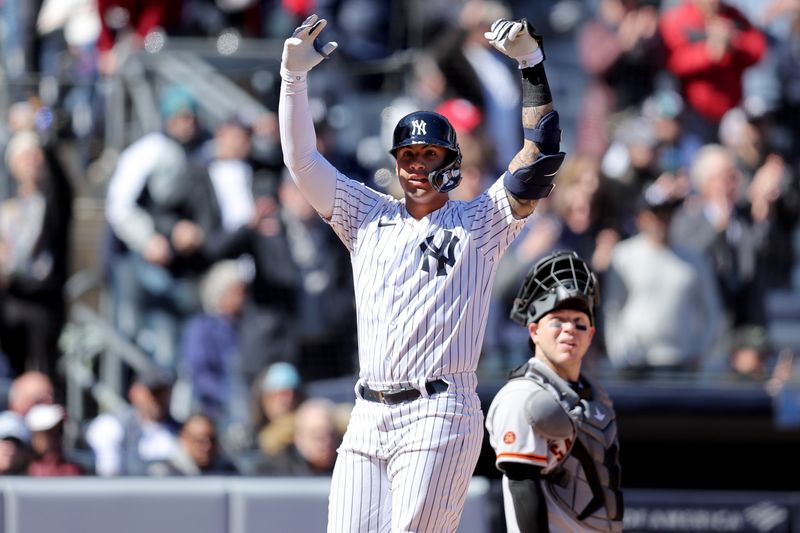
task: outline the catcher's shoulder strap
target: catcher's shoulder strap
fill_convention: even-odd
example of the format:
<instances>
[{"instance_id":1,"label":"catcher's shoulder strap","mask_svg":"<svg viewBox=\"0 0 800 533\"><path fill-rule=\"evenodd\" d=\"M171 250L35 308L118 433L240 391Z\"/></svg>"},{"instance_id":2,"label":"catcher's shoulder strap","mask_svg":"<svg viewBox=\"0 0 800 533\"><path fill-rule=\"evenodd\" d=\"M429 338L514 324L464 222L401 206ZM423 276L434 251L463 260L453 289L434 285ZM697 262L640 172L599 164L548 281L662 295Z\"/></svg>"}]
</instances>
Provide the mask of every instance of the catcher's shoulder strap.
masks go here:
<instances>
[{"instance_id":1,"label":"catcher's shoulder strap","mask_svg":"<svg viewBox=\"0 0 800 533\"><path fill-rule=\"evenodd\" d=\"M533 359L511 372L511 379L525 379L531 384L530 392L523 407L527 420L536 432L548 439L564 439L575 440L577 422L572 410L579 406L579 397L565 382L556 376L553 371Z\"/></svg>"},{"instance_id":2,"label":"catcher's shoulder strap","mask_svg":"<svg viewBox=\"0 0 800 533\"><path fill-rule=\"evenodd\" d=\"M581 399L577 392L570 387L569 383L556 374L553 370L534 358L532 358L512 371L509 376L511 380L516 379L528 379L536 383L541 387L551 391L559 401L563 402L565 406L568 410L578 405Z\"/></svg>"}]
</instances>

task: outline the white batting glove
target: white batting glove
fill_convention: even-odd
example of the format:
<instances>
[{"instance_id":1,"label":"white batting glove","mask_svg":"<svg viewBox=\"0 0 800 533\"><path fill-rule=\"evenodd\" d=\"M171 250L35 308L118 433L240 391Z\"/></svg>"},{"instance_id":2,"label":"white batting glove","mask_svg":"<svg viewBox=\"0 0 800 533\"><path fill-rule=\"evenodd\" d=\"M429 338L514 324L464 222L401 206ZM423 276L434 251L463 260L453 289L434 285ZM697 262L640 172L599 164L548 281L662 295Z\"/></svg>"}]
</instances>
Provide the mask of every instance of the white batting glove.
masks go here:
<instances>
[{"instance_id":1,"label":"white batting glove","mask_svg":"<svg viewBox=\"0 0 800 533\"><path fill-rule=\"evenodd\" d=\"M329 56L339 45L335 42L330 42L323 44L317 40L320 34L327 24L326 19L319 19L316 14L312 14L294 31L293 36L285 40L283 49L281 66L282 70L293 72L307 72Z\"/></svg>"},{"instance_id":2,"label":"white batting glove","mask_svg":"<svg viewBox=\"0 0 800 533\"><path fill-rule=\"evenodd\" d=\"M517 60L520 69L531 67L544 60L544 55L539 43L533 34L533 30L525 19L511 21L501 18L493 23L489 32L484 33L485 38L489 41L492 46L507 56Z\"/></svg>"}]
</instances>

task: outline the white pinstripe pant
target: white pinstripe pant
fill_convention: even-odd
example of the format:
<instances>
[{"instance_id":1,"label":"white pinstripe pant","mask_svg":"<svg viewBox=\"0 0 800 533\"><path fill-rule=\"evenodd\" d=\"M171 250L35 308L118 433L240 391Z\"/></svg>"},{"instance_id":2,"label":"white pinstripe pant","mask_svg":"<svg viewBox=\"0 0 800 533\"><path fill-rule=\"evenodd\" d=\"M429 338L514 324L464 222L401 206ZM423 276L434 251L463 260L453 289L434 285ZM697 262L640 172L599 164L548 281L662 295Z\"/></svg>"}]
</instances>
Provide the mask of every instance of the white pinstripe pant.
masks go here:
<instances>
[{"instance_id":1,"label":"white pinstripe pant","mask_svg":"<svg viewBox=\"0 0 800 533\"><path fill-rule=\"evenodd\" d=\"M479 456L482 441L483 419L478 396L473 392L447 392L398 405L386 405L357 399L335 466L329 500L328 533L423 533L456 532L462 512L468 486Z\"/></svg>"}]
</instances>

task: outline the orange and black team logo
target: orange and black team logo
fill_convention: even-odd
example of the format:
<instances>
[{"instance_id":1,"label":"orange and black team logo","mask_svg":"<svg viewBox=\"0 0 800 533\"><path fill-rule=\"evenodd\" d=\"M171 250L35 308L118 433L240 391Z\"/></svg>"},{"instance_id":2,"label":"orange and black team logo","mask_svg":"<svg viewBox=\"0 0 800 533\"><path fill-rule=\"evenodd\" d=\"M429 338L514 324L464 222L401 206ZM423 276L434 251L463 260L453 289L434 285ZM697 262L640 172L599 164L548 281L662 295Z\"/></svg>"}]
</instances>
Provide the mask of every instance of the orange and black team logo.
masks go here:
<instances>
[{"instance_id":1,"label":"orange and black team logo","mask_svg":"<svg viewBox=\"0 0 800 533\"><path fill-rule=\"evenodd\" d=\"M516 437L515 433L511 431L507 431L503 436L503 442L508 445L512 444L516 441Z\"/></svg>"}]
</instances>

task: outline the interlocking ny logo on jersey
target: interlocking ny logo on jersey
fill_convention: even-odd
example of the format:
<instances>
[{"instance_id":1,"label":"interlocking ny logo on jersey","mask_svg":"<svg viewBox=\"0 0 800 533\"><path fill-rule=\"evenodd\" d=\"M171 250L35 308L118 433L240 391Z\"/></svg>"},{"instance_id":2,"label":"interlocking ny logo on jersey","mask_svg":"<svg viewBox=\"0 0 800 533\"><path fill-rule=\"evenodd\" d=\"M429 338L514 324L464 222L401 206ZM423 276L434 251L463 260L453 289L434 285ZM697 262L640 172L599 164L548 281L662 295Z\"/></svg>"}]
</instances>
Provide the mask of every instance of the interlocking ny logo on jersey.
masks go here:
<instances>
[{"instance_id":1,"label":"interlocking ny logo on jersey","mask_svg":"<svg viewBox=\"0 0 800 533\"><path fill-rule=\"evenodd\" d=\"M411 136L422 135L426 135L426 122L422 120L413 120L412 123L412 129Z\"/></svg>"},{"instance_id":2,"label":"interlocking ny logo on jersey","mask_svg":"<svg viewBox=\"0 0 800 533\"><path fill-rule=\"evenodd\" d=\"M419 245L423 253L421 267L423 271L429 272L429 258L435 259L437 263L437 276L443 276L447 274L446 267L448 266L452 267L455 263L455 248L456 244L460 239L449 230L445 230L441 244L438 246L434 244L435 235L430 235Z\"/></svg>"}]
</instances>

